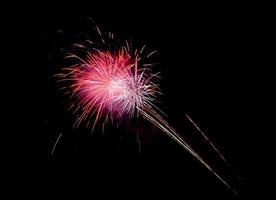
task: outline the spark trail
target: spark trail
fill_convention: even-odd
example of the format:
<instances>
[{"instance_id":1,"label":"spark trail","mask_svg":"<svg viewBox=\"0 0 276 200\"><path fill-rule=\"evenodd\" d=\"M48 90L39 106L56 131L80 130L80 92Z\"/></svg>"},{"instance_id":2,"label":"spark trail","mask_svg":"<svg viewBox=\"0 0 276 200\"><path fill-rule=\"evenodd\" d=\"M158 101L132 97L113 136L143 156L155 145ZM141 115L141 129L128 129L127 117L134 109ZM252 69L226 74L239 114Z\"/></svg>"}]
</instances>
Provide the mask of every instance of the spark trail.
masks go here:
<instances>
[{"instance_id":1,"label":"spark trail","mask_svg":"<svg viewBox=\"0 0 276 200\"><path fill-rule=\"evenodd\" d=\"M189 121L198 131L204 139L212 148L219 156L224 162L231 170L235 175L238 179L238 180L242 182L243 185L245 185L245 184L242 179L232 167L229 162L228 162L223 154L213 143L209 138L199 127L192 119L189 115L186 114L186 116Z\"/></svg>"},{"instance_id":2,"label":"spark trail","mask_svg":"<svg viewBox=\"0 0 276 200\"><path fill-rule=\"evenodd\" d=\"M212 173L229 189L237 196L239 196L238 192L230 186L228 182L221 177L210 165L206 163L206 162L199 154L194 151L191 147L184 139L184 138L179 135L163 118L157 113L153 110L144 110L146 111L141 111L141 113L145 119L146 119L160 129L179 144L193 156L202 164Z\"/></svg>"}]
</instances>

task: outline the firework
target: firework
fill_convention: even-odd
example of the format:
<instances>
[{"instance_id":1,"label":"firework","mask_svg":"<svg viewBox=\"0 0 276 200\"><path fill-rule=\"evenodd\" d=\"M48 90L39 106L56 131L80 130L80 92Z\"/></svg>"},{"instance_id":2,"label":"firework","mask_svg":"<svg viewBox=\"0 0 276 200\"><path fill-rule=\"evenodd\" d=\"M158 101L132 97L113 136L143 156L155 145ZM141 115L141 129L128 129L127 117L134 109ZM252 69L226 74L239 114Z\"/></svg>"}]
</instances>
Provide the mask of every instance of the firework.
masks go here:
<instances>
[{"instance_id":1,"label":"firework","mask_svg":"<svg viewBox=\"0 0 276 200\"><path fill-rule=\"evenodd\" d=\"M129 43L120 44L114 41L113 34L108 33L106 39L104 34L96 27L96 29L101 39L97 42L85 40L80 43L73 45L73 50L64 57L71 60L71 65L63 69L58 75L60 81L65 81L68 86L65 88L67 93L71 96L73 102L70 107L76 116L75 126L79 126L83 122L88 126L92 121L92 131L95 125L101 121L104 124L108 122L119 121L126 118L132 118L141 116L157 127L173 139L191 154L220 180L226 186L238 196L237 192L216 172L206 162L199 154L194 151L191 147L167 122L162 116L162 112L155 104L157 95L161 93L158 85L155 80L159 78L159 73L153 73L151 68L152 64L146 61L157 51L146 52L144 45L141 49L131 49ZM221 153L221 157L225 160Z\"/></svg>"}]
</instances>

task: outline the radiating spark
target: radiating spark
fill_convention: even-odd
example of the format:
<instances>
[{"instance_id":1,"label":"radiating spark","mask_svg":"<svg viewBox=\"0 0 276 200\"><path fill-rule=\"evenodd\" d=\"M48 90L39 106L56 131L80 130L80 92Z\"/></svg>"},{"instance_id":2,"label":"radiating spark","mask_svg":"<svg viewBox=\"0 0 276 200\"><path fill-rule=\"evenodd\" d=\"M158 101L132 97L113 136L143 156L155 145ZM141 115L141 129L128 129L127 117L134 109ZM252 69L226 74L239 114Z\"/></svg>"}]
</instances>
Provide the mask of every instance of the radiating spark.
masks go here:
<instances>
[{"instance_id":1,"label":"radiating spark","mask_svg":"<svg viewBox=\"0 0 276 200\"><path fill-rule=\"evenodd\" d=\"M62 133L60 133L56 141L55 142L51 152L52 157L53 156L56 148L57 143L59 142L60 138L62 135Z\"/></svg>"}]
</instances>

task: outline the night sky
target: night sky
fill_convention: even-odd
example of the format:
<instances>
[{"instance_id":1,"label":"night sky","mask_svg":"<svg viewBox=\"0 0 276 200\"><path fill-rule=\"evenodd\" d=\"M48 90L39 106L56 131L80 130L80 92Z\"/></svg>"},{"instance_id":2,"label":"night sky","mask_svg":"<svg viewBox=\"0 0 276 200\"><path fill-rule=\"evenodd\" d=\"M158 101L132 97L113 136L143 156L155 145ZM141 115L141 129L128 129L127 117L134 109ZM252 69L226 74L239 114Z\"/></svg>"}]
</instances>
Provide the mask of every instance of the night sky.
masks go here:
<instances>
[{"instance_id":1,"label":"night sky","mask_svg":"<svg viewBox=\"0 0 276 200\"><path fill-rule=\"evenodd\" d=\"M140 196L142 200L146 197L172 199L235 199L234 195L213 175L194 158L171 139L152 125L142 119L135 119L118 128L112 124L105 127L105 133L99 125L91 135L90 130L83 127L73 129L74 116L67 109L68 99L58 91L58 85L53 77L62 62L61 50L78 40L78 34L93 33L93 24L87 19L92 18L103 30L110 31L120 38L132 40L139 48L145 44L151 49L159 51L154 58L158 64L153 69L161 72L160 86L163 93L158 99L157 105L167 114L169 123L177 130L222 174L237 188L243 200L259 194L264 195L263 189L265 184L262 173L267 161L257 146L258 142L265 146L261 140L268 134L265 127L260 125L268 116L262 117L262 109L266 104L264 98L263 66L266 54L263 46L266 40L264 31L266 27L260 12L247 6L213 5L196 5L131 2L122 4L90 1L84 4L79 3L58 5L53 3L43 3L21 13L17 13L16 24L24 26L17 29L18 39L22 42L17 53L24 55L24 63L17 72L24 73L24 83L22 83L22 110L19 117L12 117L16 134L11 142L14 155L11 160L18 158L12 172L16 174L14 183L27 188L23 193L37 191L40 196L48 195L53 198L57 193L69 195L86 195L91 199L97 194L131 198ZM238 174L243 178L246 186L239 183L231 172L210 149L187 120L185 114L190 115L208 135L211 139L224 154ZM62 133L53 155L51 153L55 140Z\"/></svg>"}]
</instances>

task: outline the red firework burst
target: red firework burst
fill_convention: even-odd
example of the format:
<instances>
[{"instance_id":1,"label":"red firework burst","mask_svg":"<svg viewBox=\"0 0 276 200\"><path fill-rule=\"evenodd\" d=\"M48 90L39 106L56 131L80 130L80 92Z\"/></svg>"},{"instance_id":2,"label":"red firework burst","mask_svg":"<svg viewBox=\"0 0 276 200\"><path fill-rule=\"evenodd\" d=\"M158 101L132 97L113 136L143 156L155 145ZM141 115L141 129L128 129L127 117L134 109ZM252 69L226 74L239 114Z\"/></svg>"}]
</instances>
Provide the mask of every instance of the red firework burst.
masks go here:
<instances>
[{"instance_id":1,"label":"red firework burst","mask_svg":"<svg viewBox=\"0 0 276 200\"><path fill-rule=\"evenodd\" d=\"M70 58L77 58L80 62L68 68L63 69L63 73L59 74L62 80L71 81L70 88L69 86L70 92L77 101L72 105L77 105L75 112L81 112L76 122L76 126L85 121L92 116L95 115L94 125L100 118L104 117L106 122L109 119L120 118L123 116L127 115L131 117L141 109L146 106L151 105L154 100L155 94L159 92L158 86L152 82L152 78L158 76L158 74L151 74L148 67L143 67L138 69L139 58L137 53L133 58L126 48L123 48L117 52L103 51L97 51L93 54L89 53L84 60L76 55L72 54L65 57Z\"/></svg>"},{"instance_id":2,"label":"red firework burst","mask_svg":"<svg viewBox=\"0 0 276 200\"><path fill-rule=\"evenodd\" d=\"M86 40L78 44L74 44L75 47L85 53L81 56L76 53L70 53L65 57L73 60L73 65L62 69L61 73L57 74L61 81L66 81L70 86L65 88L73 100L73 102L69 109L74 109L74 113L78 116L74 126L78 126L83 122L89 123L93 121L93 130L96 123L103 118L104 122L118 120L125 116L129 118L140 115L153 124L177 142L190 153L222 182L237 195L237 193L225 180L214 171L199 154L194 151L191 147L164 119L160 113L161 112L154 104L156 97L160 92L158 85L154 81L154 77L159 77L157 73L152 73L151 66L153 65L144 61L157 51L151 52L144 56L145 45L139 50L131 51L127 42L123 45L116 44L116 45L109 44L103 39L103 35L97 27L98 32L101 37L100 43L95 43L89 40ZM108 40L113 41L113 34L109 33ZM214 150L221 155L218 151L209 140L208 141ZM109 49L97 48L95 47L109 46ZM91 119L94 115L94 120ZM225 162L227 161L222 157Z\"/></svg>"}]
</instances>

